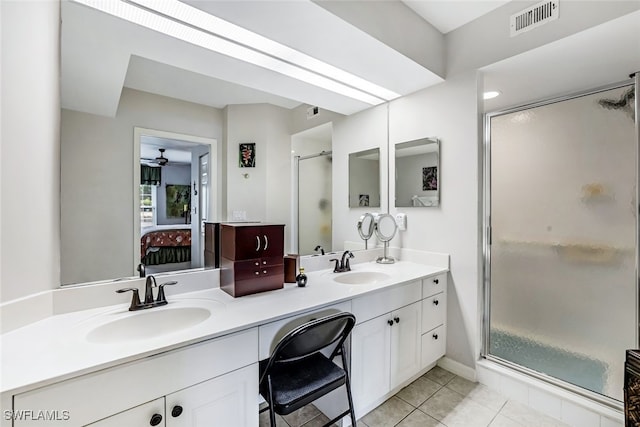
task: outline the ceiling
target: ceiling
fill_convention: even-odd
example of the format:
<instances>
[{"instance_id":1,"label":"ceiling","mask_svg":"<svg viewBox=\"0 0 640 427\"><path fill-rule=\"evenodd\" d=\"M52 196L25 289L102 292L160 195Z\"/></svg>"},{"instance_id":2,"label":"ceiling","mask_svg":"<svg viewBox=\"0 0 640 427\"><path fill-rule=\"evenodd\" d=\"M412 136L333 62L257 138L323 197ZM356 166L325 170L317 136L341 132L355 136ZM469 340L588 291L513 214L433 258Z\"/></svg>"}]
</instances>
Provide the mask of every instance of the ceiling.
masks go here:
<instances>
[{"instance_id":1,"label":"ceiling","mask_svg":"<svg viewBox=\"0 0 640 427\"><path fill-rule=\"evenodd\" d=\"M62 4L62 60L61 95L63 108L112 117L116 114L123 87L139 90L219 108L232 104L248 104L267 103L290 109L305 103L343 114L350 114L369 108L370 104L296 80L275 72L228 57L146 29L72 1L64 0ZM441 76L311 1L261 1L257 2L182 0L192 6L263 35L400 94L405 95L444 81ZM405 4L423 18L444 33L462 25L507 1L426 1L405 0Z\"/></svg>"}]
</instances>

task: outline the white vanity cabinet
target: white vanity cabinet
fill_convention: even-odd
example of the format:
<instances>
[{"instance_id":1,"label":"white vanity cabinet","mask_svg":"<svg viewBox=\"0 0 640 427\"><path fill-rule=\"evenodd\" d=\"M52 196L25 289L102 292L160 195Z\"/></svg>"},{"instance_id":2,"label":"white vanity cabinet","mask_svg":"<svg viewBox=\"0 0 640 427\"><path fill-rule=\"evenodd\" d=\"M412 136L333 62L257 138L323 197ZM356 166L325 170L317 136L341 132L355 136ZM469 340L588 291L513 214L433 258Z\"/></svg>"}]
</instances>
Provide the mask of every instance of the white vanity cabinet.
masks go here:
<instances>
[{"instance_id":1,"label":"white vanity cabinet","mask_svg":"<svg viewBox=\"0 0 640 427\"><path fill-rule=\"evenodd\" d=\"M388 290L354 299L352 303L353 311L358 322L352 333L351 376L356 416L360 417L382 402L390 391L410 378L420 370L421 358L421 303L422 285L421 281L415 281Z\"/></svg>"},{"instance_id":2,"label":"white vanity cabinet","mask_svg":"<svg viewBox=\"0 0 640 427\"><path fill-rule=\"evenodd\" d=\"M88 425L100 427L121 426L156 425L164 427L187 426L224 426L255 427L258 423L258 347L257 327L185 347L25 392L14 396L14 411L68 411L68 419L45 421L34 419L15 420L14 427L51 426L78 427ZM181 406L180 416L173 416L176 406Z\"/></svg>"},{"instance_id":3,"label":"white vanity cabinet","mask_svg":"<svg viewBox=\"0 0 640 427\"><path fill-rule=\"evenodd\" d=\"M422 306L422 322L421 329L422 333L421 344L421 351L422 355L421 368L425 368L437 361L440 357L444 356L446 349L446 330L445 326L446 320L447 295L446 291L447 287L447 272L439 275L423 279L422 291L423 295Z\"/></svg>"}]
</instances>

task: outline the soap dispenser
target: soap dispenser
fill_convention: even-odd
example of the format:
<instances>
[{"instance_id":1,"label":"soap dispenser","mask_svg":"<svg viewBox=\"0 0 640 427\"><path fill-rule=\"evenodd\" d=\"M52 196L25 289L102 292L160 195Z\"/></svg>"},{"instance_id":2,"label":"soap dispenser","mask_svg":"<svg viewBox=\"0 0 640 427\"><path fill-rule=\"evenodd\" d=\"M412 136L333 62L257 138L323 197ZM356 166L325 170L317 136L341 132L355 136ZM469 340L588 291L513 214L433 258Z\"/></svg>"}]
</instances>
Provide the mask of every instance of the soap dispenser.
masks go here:
<instances>
[{"instance_id":1,"label":"soap dispenser","mask_svg":"<svg viewBox=\"0 0 640 427\"><path fill-rule=\"evenodd\" d=\"M301 287L305 287L307 283L307 277L305 273L304 272L304 268L302 267L301 266L299 274L296 277L296 281L298 286Z\"/></svg>"}]
</instances>

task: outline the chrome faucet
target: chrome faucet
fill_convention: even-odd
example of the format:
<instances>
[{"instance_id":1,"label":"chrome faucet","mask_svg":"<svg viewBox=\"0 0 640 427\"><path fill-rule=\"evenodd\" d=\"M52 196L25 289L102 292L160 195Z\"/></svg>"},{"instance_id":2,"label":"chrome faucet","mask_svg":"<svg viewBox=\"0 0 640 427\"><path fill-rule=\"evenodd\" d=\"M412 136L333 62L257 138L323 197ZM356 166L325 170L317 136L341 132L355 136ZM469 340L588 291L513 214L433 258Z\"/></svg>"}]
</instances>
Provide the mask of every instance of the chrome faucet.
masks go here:
<instances>
[{"instance_id":1,"label":"chrome faucet","mask_svg":"<svg viewBox=\"0 0 640 427\"><path fill-rule=\"evenodd\" d=\"M335 261L334 273L351 271L350 265L348 260L355 257L351 251L347 250L342 254L341 260L335 259L330 259L330 263L331 262Z\"/></svg>"},{"instance_id":2,"label":"chrome faucet","mask_svg":"<svg viewBox=\"0 0 640 427\"><path fill-rule=\"evenodd\" d=\"M131 291L132 293L132 298L129 311L135 311L164 305L168 304L164 291L164 286L177 284L177 281L173 281L167 282L157 285L154 276L150 275L146 277L145 288L145 297L144 302L140 302L139 291L137 288L125 288L116 290L117 293L121 293ZM158 286L158 294L156 299L154 301L153 292L153 288Z\"/></svg>"},{"instance_id":3,"label":"chrome faucet","mask_svg":"<svg viewBox=\"0 0 640 427\"><path fill-rule=\"evenodd\" d=\"M317 245L314 250L316 251L320 250L321 254L321 255L325 255L325 252L322 246L321 245Z\"/></svg>"}]
</instances>

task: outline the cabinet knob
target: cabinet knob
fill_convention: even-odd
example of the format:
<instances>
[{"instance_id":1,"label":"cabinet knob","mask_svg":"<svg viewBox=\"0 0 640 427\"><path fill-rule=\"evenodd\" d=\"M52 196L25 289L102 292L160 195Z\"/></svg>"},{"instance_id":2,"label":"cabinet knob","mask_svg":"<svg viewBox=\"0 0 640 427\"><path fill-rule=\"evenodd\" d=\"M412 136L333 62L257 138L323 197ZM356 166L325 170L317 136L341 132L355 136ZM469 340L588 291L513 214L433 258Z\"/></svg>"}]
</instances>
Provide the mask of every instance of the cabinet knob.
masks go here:
<instances>
[{"instance_id":1,"label":"cabinet knob","mask_svg":"<svg viewBox=\"0 0 640 427\"><path fill-rule=\"evenodd\" d=\"M265 265L267 264L267 261L264 261L262 262L264 266Z\"/></svg>"},{"instance_id":2,"label":"cabinet knob","mask_svg":"<svg viewBox=\"0 0 640 427\"><path fill-rule=\"evenodd\" d=\"M439 302L436 298L433 302L433 304L437 306L439 303Z\"/></svg>"},{"instance_id":3,"label":"cabinet knob","mask_svg":"<svg viewBox=\"0 0 640 427\"><path fill-rule=\"evenodd\" d=\"M150 424L151 426L155 426L159 425L162 421L162 415L156 413L156 414L153 415L150 420Z\"/></svg>"},{"instance_id":4,"label":"cabinet knob","mask_svg":"<svg viewBox=\"0 0 640 427\"><path fill-rule=\"evenodd\" d=\"M436 284L440 283L439 282L439 279L433 279L433 283Z\"/></svg>"},{"instance_id":5,"label":"cabinet knob","mask_svg":"<svg viewBox=\"0 0 640 427\"><path fill-rule=\"evenodd\" d=\"M259 262L255 262L255 265L258 266L259 266Z\"/></svg>"},{"instance_id":6,"label":"cabinet knob","mask_svg":"<svg viewBox=\"0 0 640 427\"><path fill-rule=\"evenodd\" d=\"M432 335L433 339L437 340L438 339L438 335L439 334L435 333Z\"/></svg>"},{"instance_id":7,"label":"cabinet knob","mask_svg":"<svg viewBox=\"0 0 640 427\"><path fill-rule=\"evenodd\" d=\"M392 319L396 322L394 323L399 323L400 320L399 317L394 317L394 319Z\"/></svg>"},{"instance_id":8,"label":"cabinet knob","mask_svg":"<svg viewBox=\"0 0 640 427\"><path fill-rule=\"evenodd\" d=\"M171 416L175 418L181 415L183 411L183 409L181 406L177 405L172 408Z\"/></svg>"},{"instance_id":9,"label":"cabinet knob","mask_svg":"<svg viewBox=\"0 0 640 427\"><path fill-rule=\"evenodd\" d=\"M391 326L393 326L394 323L393 320L390 319L386 322Z\"/></svg>"},{"instance_id":10,"label":"cabinet knob","mask_svg":"<svg viewBox=\"0 0 640 427\"><path fill-rule=\"evenodd\" d=\"M259 275L260 274L258 270L257 272L256 270L255 275Z\"/></svg>"},{"instance_id":11,"label":"cabinet knob","mask_svg":"<svg viewBox=\"0 0 640 427\"><path fill-rule=\"evenodd\" d=\"M263 273L266 274L267 272L267 270L263 270Z\"/></svg>"}]
</instances>

